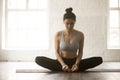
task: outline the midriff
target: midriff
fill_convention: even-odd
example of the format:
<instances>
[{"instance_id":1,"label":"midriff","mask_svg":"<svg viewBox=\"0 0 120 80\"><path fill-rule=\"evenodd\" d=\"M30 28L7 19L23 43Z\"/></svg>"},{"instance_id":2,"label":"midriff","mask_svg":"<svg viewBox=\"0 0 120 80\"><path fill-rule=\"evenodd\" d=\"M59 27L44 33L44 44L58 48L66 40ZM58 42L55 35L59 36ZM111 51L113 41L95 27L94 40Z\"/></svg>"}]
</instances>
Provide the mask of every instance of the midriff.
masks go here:
<instances>
[{"instance_id":1,"label":"midriff","mask_svg":"<svg viewBox=\"0 0 120 80\"><path fill-rule=\"evenodd\" d=\"M61 57L70 59L73 58L77 57L77 51L72 52L70 51L71 52L67 51L62 51L61 53Z\"/></svg>"}]
</instances>

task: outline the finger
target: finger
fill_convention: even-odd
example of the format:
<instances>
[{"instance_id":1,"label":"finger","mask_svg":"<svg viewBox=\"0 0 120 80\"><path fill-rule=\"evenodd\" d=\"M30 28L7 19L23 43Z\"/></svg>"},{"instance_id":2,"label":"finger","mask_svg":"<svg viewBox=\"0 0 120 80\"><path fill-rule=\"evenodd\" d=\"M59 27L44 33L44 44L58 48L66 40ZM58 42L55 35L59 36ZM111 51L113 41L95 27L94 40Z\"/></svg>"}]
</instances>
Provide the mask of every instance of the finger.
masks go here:
<instances>
[{"instance_id":1,"label":"finger","mask_svg":"<svg viewBox=\"0 0 120 80\"><path fill-rule=\"evenodd\" d=\"M75 70L75 68L73 68L72 71L73 73Z\"/></svg>"},{"instance_id":2,"label":"finger","mask_svg":"<svg viewBox=\"0 0 120 80\"><path fill-rule=\"evenodd\" d=\"M67 70L66 69L62 70L66 72Z\"/></svg>"},{"instance_id":3,"label":"finger","mask_svg":"<svg viewBox=\"0 0 120 80\"><path fill-rule=\"evenodd\" d=\"M66 71L69 72L73 72L70 70Z\"/></svg>"},{"instance_id":4,"label":"finger","mask_svg":"<svg viewBox=\"0 0 120 80\"><path fill-rule=\"evenodd\" d=\"M73 72L78 70L78 68L74 68L73 71Z\"/></svg>"},{"instance_id":5,"label":"finger","mask_svg":"<svg viewBox=\"0 0 120 80\"><path fill-rule=\"evenodd\" d=\"M73 72L77 70L77 67L73 67L72 70Z\"/></svg>"},{"instance_id":6,"label":"finger","mask_svg":"<svg viewBox=\"0 0 120 80\"><path fill-rule=\"evenodd\" d=\"M74 66L70 69L73 71L74 70Z\"/></svg>"},{"instance_id":7,"label":"finger","mask_svg":"<svg viewBox=\"0 0 120 80\"><path fill-rule=\"evenodd\" d=\"M67 70L68 68L66 65L64 69Z\"/></svg>"},{"instance_id":8,"label":"finger","mask_svg":"<svg viewBox=\"0 0 120 80\"><path fill-rule=\"evenodd\" d=\"M70 72L71 70L67 65L65 68L65 71Z\"/></svg>"},{"instance_id":9,"label":"finger","mask_svg":"<svg viewBox=\"0 0 120 80\"><path fill-rule=\"evenodd\" d=\"M64 68L63 71L66 71L66 68Z\"/></svg>"},{"instance_id":10,"label":"finger","mask_svg":"<svg viewBox=\"0 0 120 80\"><path fill-rule=\"evenodd\" d=\"M63 67L62 65L62 69L66 69L64 68L68 65L64 65Z\"/></svg>"},{"instance_id":11,"label":"finger","mask_svg":"<svg viewBox=\"0 0 120 80\"><path fill-rule=\"evenodd\" d=\"M71 72L71 70L72 69L68 68L68 72Z\"/></svg>"},{"instance_id":12,"label":"finger","mask_svg":"<svg viewBox=\"0 0 120 80\"><path fill-rule=\"evenodd\" d=\"M65 65L64 71L68 71L68 67L66 66Z\"/></svg>"},{"instance_id":13,"label":"finger","mask_svg":"<svg viewBox=\"0 0 120 80\"><path fill-rule=\"evenodd\" d=\"M65 70L67 66L68 65L64 65L62 68L62 70Z\"/></svg>"},{"instance_id":14,"label":"finger","mask_svg":"<svg viewBox=\"0 0 120 80\"><path fill-rule=\"evenodd\" d=\"M77 65L73 65L72 70L77 70L78 68L78 66Z\"/></svg>"}]
</instances>

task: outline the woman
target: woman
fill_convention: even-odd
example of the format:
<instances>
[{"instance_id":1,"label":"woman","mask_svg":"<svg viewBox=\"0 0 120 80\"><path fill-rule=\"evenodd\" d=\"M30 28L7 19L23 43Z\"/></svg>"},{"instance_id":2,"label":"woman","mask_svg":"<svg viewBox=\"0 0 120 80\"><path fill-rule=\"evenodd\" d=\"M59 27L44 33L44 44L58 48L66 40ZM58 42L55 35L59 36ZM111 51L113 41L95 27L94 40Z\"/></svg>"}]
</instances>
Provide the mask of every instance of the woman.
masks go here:
<instances>
[{"instance_id":1,"label":"woman","mask_svg":"<svg viewBox=\"0 0 120 80\"><path fill-rule=\"evenodd\" d=\"M103 62L101 57L93 57L85 59L82 59L83 52L84 38L84 34L80 31L74 29L74 25L76 21L76 17L74 13L72 12L72 8L68 8L67 7L66 12L63 17L63 21L65 25L66 29L61 31L57 32L55 38L55 47L57 60L55 60L45 57L39 57L41 56L36 57L36 60L35 60L37 64L45 68L49 69L53 71L61 71L70 72L81 71L85 71L87 69L92 68L102 63Z\"/></svg>"}]
</instances>

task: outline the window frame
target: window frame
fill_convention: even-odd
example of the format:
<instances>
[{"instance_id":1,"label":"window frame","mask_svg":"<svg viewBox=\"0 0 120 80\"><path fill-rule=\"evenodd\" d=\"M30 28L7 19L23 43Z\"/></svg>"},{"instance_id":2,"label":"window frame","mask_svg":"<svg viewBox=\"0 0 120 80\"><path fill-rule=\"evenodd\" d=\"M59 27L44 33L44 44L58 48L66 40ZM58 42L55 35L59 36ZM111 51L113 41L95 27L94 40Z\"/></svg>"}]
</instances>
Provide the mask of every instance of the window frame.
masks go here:
<instances>
[{"instance_id":1,"label":"window frame","mask_svg":"<svg viewBox=\"0 0 120 80\"><path fill-rule=\"evenodd\" d=\"M108 0L108 21L107 34L107 49L112 50L119 50L120 48L120 42L119 40L119 45L116 49L115 46L113 46L111 47L109 43L110 39L109 40L110 36L110 30L111 28L116 29L118 28L115 27L111 27L110 22L110 11L118 11L119 13L118 14L119 18L118 23L119 32L120 32L120 21L119 23L120 19L120 0L118 0L118 5L117 3L118 7L110 7L110 0ZM120 41L120 36L119 39ZM119 34L119 35L120 35L120 34Z\"/></svg>"},{"instance_id":2,"label":"window frame","mask_svg":"<svg viewBox=\"0 0 120 80\"><path fill-rule=\"evenodd\" d=\"M3 15L4 15L4 19L2 20L2 46L1 46L1 50L15 50L16 51L17 50L17 51L43 51L44 52L45 51L46 52L46 51L49 51L50 48L50 37L49 37L49 41L48 41L48 49L42 50L42 49L10 49L10 48L5 48L5 43L6 41L3 41L7 39L5 38L8 35L6 34L7 31L6 30L8 30L8 29L6 29L8 25L8 24L7 24L8 22L7 23L8 15L7 14L8 14L8 11L13 10L13 9L8 9L8 5L7 4L8 3L8 0L3 0L3 4L5 5L3 6L4 8L3 8ZM26 0L26 3L27 5L26 5L26 9L19 9L20 10L14 9L14 11L16 10L16 11L24 11L25 10L25 11L46 11L48 16L49 16L48 9L45 10L45 9L28 9L28 0ZM48 29L48 36L50 36L49 32L50 33L50 30ZM49 17L48 17L48 23L49 23ZM47 6L48 6L48 3L47 3ZM3 23L5 23L4 25ZM4 37L4 40L3 40ZM49 25L48 26L49 27ZM4 32L4 31L6 31ZM3 17L2 18L3 18Z\"/></svg>"}]
</instances>

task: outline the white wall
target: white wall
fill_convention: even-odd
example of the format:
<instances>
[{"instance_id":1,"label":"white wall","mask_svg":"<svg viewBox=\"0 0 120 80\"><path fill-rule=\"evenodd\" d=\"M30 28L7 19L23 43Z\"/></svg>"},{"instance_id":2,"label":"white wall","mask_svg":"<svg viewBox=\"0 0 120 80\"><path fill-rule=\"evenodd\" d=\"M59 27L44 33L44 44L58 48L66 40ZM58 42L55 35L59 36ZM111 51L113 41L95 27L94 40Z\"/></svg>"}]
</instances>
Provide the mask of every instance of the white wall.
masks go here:
<instances>
[{"instance_id":1,"label":"white wall","mask_svg":"<svg viewBox=\"0 0 120 80\"><path fill-rule=\"evenodd\" d=\"M116 54L114 54L110 51L107 50L107 26L108 8L108 0L59 0L49 0L49 15L50 38L50 49L47 51L6 51L0 50L0 60L19 61L34 61L34 58L39 55L47 56L53 58L55 58L54 51L54 37L56 32L60 30L64 29L63 20L63 15L65 12L65 8L69 7L73 7L73 11L76 15L77 17L77 21L75 27L77 29L81 31L85 34L85 38L84 53L83 57L86 58L86 57L97 56L102 56L104 59L104 61L120 61L120 57L115 57L119 55L115 55L120 52L118 50ZM1 31L1 25L2 7L2 0L0 0L0 33ZM112 57L114 56L115 58ZM1 45L1 41L0 43Z\"/></svg>"},{"instance_id":2,"label":"white wall","mask_svg":"<svg viewBox=\"0 0 120 80\"><path fill-rule=\"evenodd\" d=\"M51 21L50 22L51 27L50 25L51 29L52 27L51 31L52 39L53 42L53 36L55 33L57 31L61 29L64 29L64 25L62 25L62 19L64 11L65 8L68 7L72 6L74 10L72 11L76 14L77 18L77 21L75 27L77 29L81 31L85 34L85 38L84 53L84 57L99 56L105 57L104 56L103 54L106 49L106 33L107 29L106 31L107 25L107 0L62 0L59 2L56 0L51 0L50 9L50 15L51 13L50 19L54 19ZM54 48L53 48L54 46L52 46L52 50L51 50L52 52ZM58 5L56 6L56 8L54 4ZM53 31L54 33L52 33Z\"/></svg>"}]
</instances>

